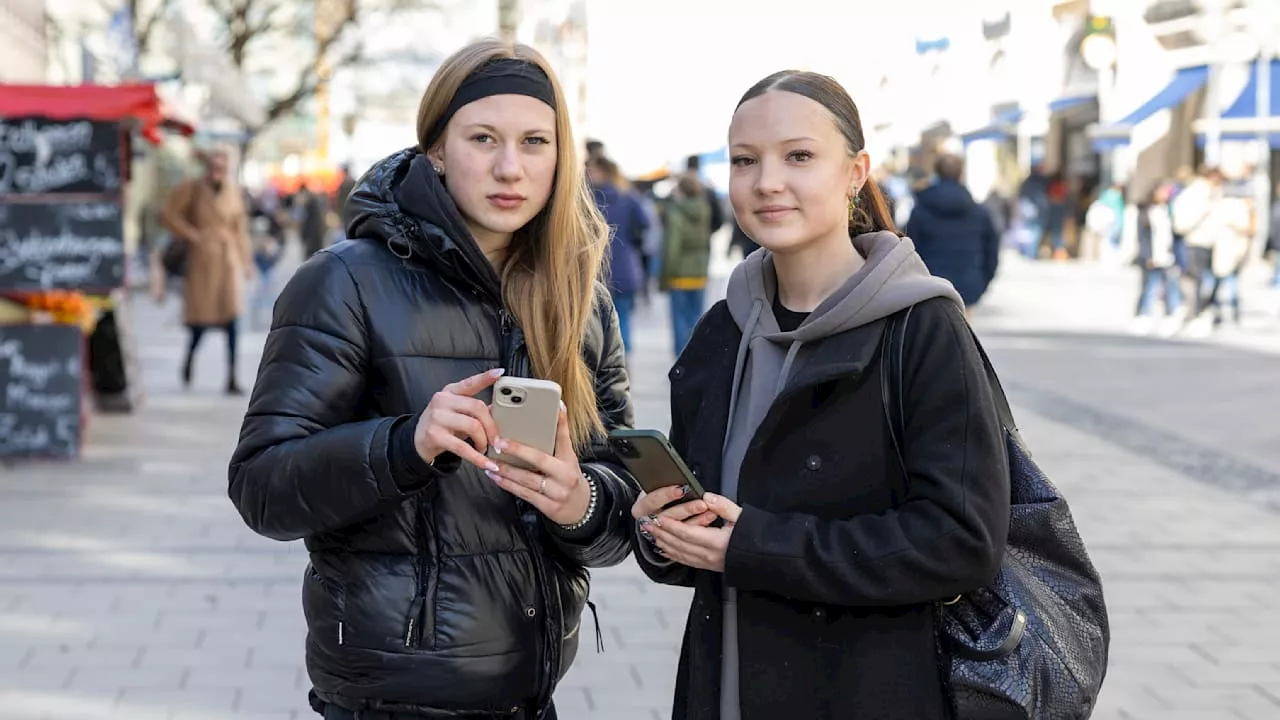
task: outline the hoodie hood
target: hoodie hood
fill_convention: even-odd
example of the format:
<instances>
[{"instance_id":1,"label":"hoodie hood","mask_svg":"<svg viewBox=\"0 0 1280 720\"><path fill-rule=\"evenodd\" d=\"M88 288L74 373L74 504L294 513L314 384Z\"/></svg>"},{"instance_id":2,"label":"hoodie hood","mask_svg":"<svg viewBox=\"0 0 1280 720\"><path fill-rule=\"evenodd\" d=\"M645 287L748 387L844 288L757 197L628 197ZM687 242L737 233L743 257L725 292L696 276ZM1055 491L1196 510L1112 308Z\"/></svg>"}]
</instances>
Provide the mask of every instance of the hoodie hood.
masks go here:
<instances>
[{"instance_id":1,"label":"hoodie hood","mask_svg":"<svg viewBox=\"0 0 1280 720\"><path fill-rule=\"evenodd\" d=\"M797 329L791 332L781 332L772 311L772 304L778 289L773 254L763 248L752 253L732 272L727 291L727 308L745 336L758 335L778 344L807 343L874 322L927 299L944 296L963 306L959 295L949 281L931 275L909 239L884 231L860 235L852 239L854 246L865 259L865 264L815 309Z\"/></svg>"},{"instance_id":2,"label":"hoodie hood","mask_svg":"<svg viewBox=\"0 0 1280 720\"><path fill-rule=\"evenodd\" d=\"M393 154L374 164L357 182L347 202L348 213L347 236L354 240L379 243L401 258L432 266L489 293L500 302L500 281L496 272L480 250L457 207L427 157L412 147Z\"/></svg>"},{"instance_id":3,"label":"hoodie hood","mask_svg":"<svg viewBox=\"0 0 1280 720\"><path fill-rule=\"evenodd\" d=\"M930 186L918 193L916 199L916 207L921 207L935 215L947 217L964 216L971 212L977 204L968 189L958 182L940 179Z\"/></svg>"}]
</instances>

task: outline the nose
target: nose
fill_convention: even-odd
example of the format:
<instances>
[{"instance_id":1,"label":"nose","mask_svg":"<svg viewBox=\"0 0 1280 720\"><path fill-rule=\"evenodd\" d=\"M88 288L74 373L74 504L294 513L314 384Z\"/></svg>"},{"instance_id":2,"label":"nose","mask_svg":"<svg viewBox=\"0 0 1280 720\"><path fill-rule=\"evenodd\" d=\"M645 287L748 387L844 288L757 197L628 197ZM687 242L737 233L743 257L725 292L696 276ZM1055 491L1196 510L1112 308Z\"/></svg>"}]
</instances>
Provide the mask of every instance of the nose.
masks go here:
<instances>
[{"instance_id":1,"label":"nose","mask_svg":"<svg viewBox=\"0 0 1280 720\"><path fill-rule=\"evenodd\" d=\"M763 157L758 164L758 173L755 188L757 193L763 195L776 194L783 190L785 183L784 177L785 169L782 164Z\"/></svg>"},{"instance_id":2,"label":"nose","mask_svg":"<svg viewBox=\"0 0 1280 720\"><path fill-rule=\"evenodd\" d=\"M523 168L518 145L507 143L500 148L496 159L494 169L494 175L496 179L506 182L513 182L522 178L523 174Z\"/></svg>"}]
</instances>

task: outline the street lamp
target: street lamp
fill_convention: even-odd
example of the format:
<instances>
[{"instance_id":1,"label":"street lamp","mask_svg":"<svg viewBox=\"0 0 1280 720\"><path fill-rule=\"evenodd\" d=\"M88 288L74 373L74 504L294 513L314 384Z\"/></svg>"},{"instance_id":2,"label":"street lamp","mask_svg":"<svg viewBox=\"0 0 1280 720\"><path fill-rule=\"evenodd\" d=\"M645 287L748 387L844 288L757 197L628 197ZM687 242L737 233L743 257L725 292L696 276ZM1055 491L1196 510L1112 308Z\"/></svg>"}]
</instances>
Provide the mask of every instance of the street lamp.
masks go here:
<instances>
[{"instance_id":1,"label":"street lamp","mask_svg":"<svg viewBox=\"0 0 1280 720\"><path fill-rule=\"evenodd\" d=\"M1085 64L1096 72L1098 85L1097 94L1099 117L1099 123L1104 124L1110 119L1112 99L1115 83L1115 72L1118 55L1113 19L1109 17L1090 16L1085 35L1079 47L1079 52ZM1105 160L1102 164L1103 184L1109 184L1115 172L1114 152L1104 152Z\"/></svg>"}]
</instances>

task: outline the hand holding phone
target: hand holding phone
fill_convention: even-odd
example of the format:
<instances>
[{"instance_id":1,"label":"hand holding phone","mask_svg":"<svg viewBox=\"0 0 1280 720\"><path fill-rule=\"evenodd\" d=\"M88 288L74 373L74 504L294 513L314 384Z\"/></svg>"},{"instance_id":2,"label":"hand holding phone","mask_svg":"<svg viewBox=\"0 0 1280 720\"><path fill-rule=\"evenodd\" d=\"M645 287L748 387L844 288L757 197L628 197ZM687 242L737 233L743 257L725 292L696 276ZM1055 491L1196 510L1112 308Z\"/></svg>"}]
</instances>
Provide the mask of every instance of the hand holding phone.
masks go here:
<instances>
[{"instance_id":1,"label":"hand holding phone","mask_svg":"<svg viewBox=\"0 0 1280 720\"><path fill-rule=\"evenodd\" d=\"M495 383L491 411L499 437L505 440L511 440L549 455L555 455L555 442L561 402L561 387L553 381L514 377L503 377ZM534 469L527 462L508 454L503 454L491 445L488 452L488 457L528 470Z\"/></svg>"},{"instance_id":2,"label":"hand holding phone","mask_svg":"<svg viewBox=\"0 0 1280 720\"><path fill-rule=\"evenodd\" d=\"M503 369L496 369L449 384L436 393L417 421L414 434L414 446L421 457L430 463L443 452L450 452L484 470L496 466L482 455L498 432L486 404L473 396L496 383L503 374Z\"/></svg>"},{"instance_id":3,"label":"hand holding phone","mask_svg":"<svg viewBox=\"0 0 1280 720\"><path fill-rule=\"evenodd\" d=\"M688 486L693 497L701 498L704 493L702 486L661 432L654 430L614 430L608 437L611 448L647 493L652 493L662 488Z\"/></svg>"}]
</instances>

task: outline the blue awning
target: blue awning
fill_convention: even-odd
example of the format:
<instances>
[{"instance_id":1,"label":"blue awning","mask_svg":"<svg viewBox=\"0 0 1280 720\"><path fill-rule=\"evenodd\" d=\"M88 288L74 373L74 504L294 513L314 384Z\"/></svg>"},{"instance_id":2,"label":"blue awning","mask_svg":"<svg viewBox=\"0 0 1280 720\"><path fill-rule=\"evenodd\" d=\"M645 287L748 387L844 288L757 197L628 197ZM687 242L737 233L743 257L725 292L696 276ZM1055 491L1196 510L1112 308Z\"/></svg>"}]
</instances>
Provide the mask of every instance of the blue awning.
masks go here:
<instances>
[{"instance_id":1,"label":"blue awning","mask_svg":"<svg viewBox=\"0 0 1280 720\"><path fill-rule=\"evenodd\" d=\"M1235 101L1222 113L1221 118L1230 122L1231 127L1220 132L1220 139L1226 141L1256 141L1266 125L1256 126L1258 131L1252 131L1241 128L1241 124L1250 125L1248 121L1257 119L1257 96L1259 77L1258 61L1250 63L1247 83ZM1269 85L1270 99L1269 112L1263 117L1270 118L1280 117L1280 60L1271 60ZM1280 133L1271 132L1267 135L1270 148L1280 148ZM1207 139L1204 132L1197 132L1197 144L1204 148Z\"/></svg>"},{"instance_id":2,"label":"blue awning","mask_svg":"<svg viewBox=\"0 0 1280 720\"><path fill-rule=\"evenodd\" d=\"M1061 112L1092 101L1096 100L1096 94L1089 95L1069 96L1056 99L1050 102L1048 107L1051 113Z\"/></svg>"},{"instance_id":3,"label":"blue awning","mask_svg":"<svg viewBox=\"0 0 1280 720\"><path fill-rule=\"evenodd\" d=\"M1222 114L1221 118L1228 119L1254 118L1258 116L1257 108L1258 76L1259 67L1257 61L1250 64L1248 81L1244 89L1232 105ZM1272 117L1280 116L1280 60L1271 60L1269 89L1270 95L1270 107L1265 116Z\"/></svg>"},{"instance_id":4,"label":"blue awning","mask_svg":"<svg viewBox=\"0 0 1280 720\"><path fill-rule=\"evenodd\" d=\"M1116 123L1099 129L1093 140L1093 146L1096 151L1109 150L1129 143L1129 136L1132 128L1158 112L1172 108L1180 104L1207 83L1209 72L1207 66L1196 66L1178 70L1173 79L1161 90L1145 103Z\"/></svg>"},{"instance_id":5,"label":"blue awning","mask_svg":"<svg viewBox=\"0 0 1280 720\"><path fill-rule=\"evenodd\" d=\"M1026 113L1021 109L1013 109L997 115L990 124L961 136L962 142L966 145L972 142L984 140L1001 140L1009 136Z\"/></svg>"}]
</instances>

